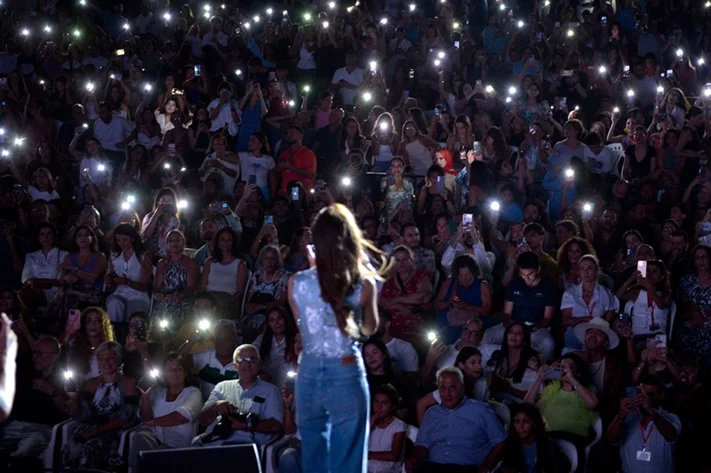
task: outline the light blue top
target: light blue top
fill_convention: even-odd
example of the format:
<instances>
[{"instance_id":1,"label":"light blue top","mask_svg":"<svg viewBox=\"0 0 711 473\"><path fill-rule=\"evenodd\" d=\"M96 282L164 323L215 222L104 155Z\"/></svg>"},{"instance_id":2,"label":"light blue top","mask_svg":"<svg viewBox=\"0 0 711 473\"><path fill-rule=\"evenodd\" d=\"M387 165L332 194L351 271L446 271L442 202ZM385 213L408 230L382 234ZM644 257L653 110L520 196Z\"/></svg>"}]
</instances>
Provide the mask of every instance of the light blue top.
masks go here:
<instances>
[{"instance_id":1,"label":"light blue top","mask_svg":"<svg viewBox=\"0 0 711 473\"><path fill-rule=\"evenodd\" d=\"M507 438L507 433L490 407L485 403L471 399L465 397L461 403L454 410L450 410L440 404L434 406L427 410L417 436L416 445L426 447L429 451L428 460L436 463L466 465L481 465L494 447Z\"/></svg>"},{"instance_id":2,"label":"light blue top","mask_svg":"<svg viewBox=\"0 0 711 473\"><path fill-rule=\"evenodd\" d=\"M355 340L343 335L339 329L336 317L330 305L323 301L316 268L312 268L298 273L293 276L293 298L296 304L299 315L299 326L302 339L303 353L310 356L326 358L337 358L354 355L359 351ZM351 295L347 296L346 301L355 310L355 321L359 324L362 313L360 305L363 284L359 284Z\"/></svg>"},{"instance_id":3,"label":"light blue top","mask_svg":"<svg viewBox=\"0 0 711 473\"><path fill-rule=\"evenodd\" d=\"M625 422L626 435L620 447L620 454L623 473L663 473L675 471L675 442L667 442L657 429L653 428L651 432L653 420L647 425L645 435L650 434L646 446L646 451L651 453L650 462L637 460L637 452L645 448L642 443L642 435L640 423L640 417L636 411L626 415ZM682 426L678 416L658 408L658 413L674 426L677 434L681 433Z\"/></svg>"}]
</instances>

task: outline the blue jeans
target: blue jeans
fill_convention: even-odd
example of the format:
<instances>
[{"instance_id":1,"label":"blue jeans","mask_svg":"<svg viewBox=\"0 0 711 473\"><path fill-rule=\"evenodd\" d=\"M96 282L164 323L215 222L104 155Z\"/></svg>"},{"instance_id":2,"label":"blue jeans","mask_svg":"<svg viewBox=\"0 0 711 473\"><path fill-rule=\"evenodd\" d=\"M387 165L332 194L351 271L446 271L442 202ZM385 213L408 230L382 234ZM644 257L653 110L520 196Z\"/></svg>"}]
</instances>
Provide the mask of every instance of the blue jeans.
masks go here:
<instances>
[{"instance_id":1,"label":"blue jeans","mask_svg":"<svg viewBox=\"0 0 711 473\"><path fill-rule=\"evenodd\" d=\"M367 466L367 450L369 431L369 393L363 361L359 351L351 359L344 362L339 358L323 358L303 355L299 368L295 391L298 424L302 439L302 468L305 473L365 473Z\"/></svg>"}]
</instances>

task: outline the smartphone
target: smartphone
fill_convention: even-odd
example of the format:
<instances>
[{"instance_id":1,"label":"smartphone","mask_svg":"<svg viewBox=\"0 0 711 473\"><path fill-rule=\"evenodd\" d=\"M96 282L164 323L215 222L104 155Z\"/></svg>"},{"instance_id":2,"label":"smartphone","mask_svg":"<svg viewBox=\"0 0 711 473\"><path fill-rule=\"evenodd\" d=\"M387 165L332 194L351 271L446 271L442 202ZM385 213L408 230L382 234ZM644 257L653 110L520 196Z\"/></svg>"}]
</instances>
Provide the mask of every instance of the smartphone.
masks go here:
<instances>
[{"instance_id":1,"label":"smartphone","mask_svg":"<svg viewBox=\"0 0 711 473\"><path fill-rule=\"evenodd\" d=\"M441 114L441 107L439 106L435 106L434 110L434 114L439 117Z\"/></svg>"},{"instance_id":2,"label":"smartphone","mask_svg":"<svg viewBox=\"0 0 711 473\"><path fill-rule=\"evenodd\" d=\"M460 159L461 161L465 161L467 158L467 151L465 150L461 150L460 153Z\"/></svg>"},{"instance_id":3,"label":"smartphone","mask_svg":"<svg viewBox=\"0 0 711 473\"><path fill-rule=\"evenodd\" d=\"M309 254L309 256L315 260L316 256L315 251L315 245L311 244L308 244L307 246L307 250Z\"/></svg>"},{"instance_id":4,"label":"smartphone","mask_svg":"<svg viewBox=\"0 0 711 473\"><path fill-rule=\"evenodd\" d=\"M200 76L202 73L202 65L195 65L194 68L194 75L196 76Z\"/></svg>"},{"instance_id":5,"label":"smartphone","mask_svg":"<svg viewBox=\"0 0 711 473\"><path fill-rule=\"evenodd\" d=\"M65 382L64 386L66 391L69 392L77 392L77 383L71 370L65 370L64 374Z\"/></svg>"},{"instance_id":6,"label":"smartphone","mask_svg":"<svg viewBox=\"0 0 711 473\"><path fill-rule=\"evenodd\" d=\"M454 47L455 49L459 49L460 45L460 41L454 41Z\"/></svg>"},{"instance_id":7,"label":"smartphone","mask_svg":"<svg viewBox=\"0 0 711 473\"><path fill-rule=\"evenodd\" d=\"M437 176L436 187L436 192L440 193L444 191L445 186L444 185L444 177L442 176Z\"/></svg>"},{"instance_id":8,"label":"smartphone","mask_svg":"<svg viewBox=\"0 0 711 473\"><path fill-rule=\"evenodd\" d=\"M222 210L224 211L229 210L229 206L227 202L222 202L221 207Z\"/></svg>"},{"instance_id":9,"label":"smartphone","mask_svg":"<svg viewBox=\"0 0 711 473\"><path fill-rule=\"evenodd\" d=\"M240 35L241 33L241 28L237 27L234 31L236 35Z\"/></svg>"},{"instance_id":10,"label":"smartphone","mask_svg":"<svg viewBox=\"0 0 711 473\"><path fill-rule=\"evenodd\" d=\"M629 77L630 73L630 67L629 65L625 65L624 67L623 65L623 76L625 77Z\"/></svg>"},{"instance_id":11,"label":"smartphone","mask_svg":"<svg viewBox=\"0 0 711 473\"><path fill-rule=\"evenodd\" d=\"M661 348L666 349L667 347L667 336L664 334L656 334L653 339L649 340L654 340L656 349L657 348Z\"/></svg>"},{"instance_id":12,"label":"smartphone","mask_svg":"<svg viewBox=\"0 0 711 473\"><path fill-rule=\"evenodd\" d=\"M410 69L409 72L409 78L412 79L414 78L415 74L415 73L414 69Z\"/></svg>"},{"instance_id":13,"label":"smartphone","mask_svg":"<svg viewBox=\"0 0 711 473\"><path fill-rule=\"evenodd\" d=\"M141 320L135 321L134 330L136 339L142 342L146 342L147 338L147 330L145 322Z\"/></svg>"},{"instance_id":14,"label":"smartphone","mask_svg":"<svg viewBox=\"0 0 711 473\"><path fill-rule=\"evenodd\" d=\"M640 272L643 278L646 278L647 272L647 261L638 261L637 264L637 271Z\"/></svg>"},{"instance_id":15,"label":"smartphone","mask_svg":"<svg viewBox=\"0 0 711 473\"><path fill-rule=\"evenodd\" d=\"M607 16L602 16L601 19L601 25L606 26L607 24Z\"/></svg>"},{"instance_id":16,"label":"smartphone","mask_svg":"<svg viewBox=\"0 0 711 473\"><path fill-rule=\"evenodd\" d=\"M473 143L473 147L472 149L475 155L480 155L482 151L481 148L481 143L478 141L474 141Z\"/></svg>"},{"instance_id":17,"label":"smartphone","mask_svg":"<svg viewBox=\"0 0 711 473\"><path fill-rule=\"evenodd\" d=\"M672 78L674 74L674 73L673 69L668 69L666 72L666 77L668 78Z\"/></svg>"},{"instance_id":18,"label":"smartphone","mask_svg":"<svg viewBox=\"0 0 711 473\"><path fill-rule=\"evenodd\" d=\"M638 391L636 387L631 387L631 386L626 388L626 394L627 398L631 398L633 399L637 397L638 393Z\"/></svg>"},{"instance_id":19,"label":"smartphone","mask_svg":"<svg viewBox=\"0 0 711 473\"><path fill-rule=\"evenodd\" d=\"M562 377L562 368L558 367L552 367L546 377L547 380L561 379Z\"/></svg>"},{"instance_id":20,"label":"smartphone","mask_svg":"<svg viewBox=\"0 0 711 473\"><path fill-rule=\"evenodd\" d=\"M573 74L573 70L563 70L561 73L561 77L571 77Z\"/></svg>"},{"instance_id":21,"label":"smartphone","mask_svg":"<svg viewBox=\"0 0 711 473\"><path fill-rule=\"evenodd\" d=\"M567 97L561 97L559 100L559 110L563 110L567 105Z\"/></svg>"},{"instance_id":22,"label":"smartphone","mask_svg":"<svg viewBox=\"0 0 711 473\"><path fill-rule=\"evenodd\" d=\"M116 52L116 56L124 56L125 54L125 50L123 49L117 49Z\"/></svg>"},{"instance_id":23,"label":"smartphone","mask_svg":"<svg viewBox=\"0 0 711 473\"><path fill-rule=\"evenodd\" d=\"M299 201L299 188L297 187L292 187L291 192L291 197L292 201Z\"/></svg>"},{"instance_id":24,"label":"smartphone","mask_svg":"<svg viewBox=\"0 0 711 473\"><path fill-rule=\"evenodd\" d=\"M539 43L543 42L543 34L542 32L538 32L537 34L536 32L536 41Z\"/></svg>"},{"instance_id":25,"label":"smartphone","mask_svg":"<svg viewBox=\"0 0 711 473\"><path fill-rule=\"evenodd\" d=\"M462 217L462 223L464 227L471 226L473 221L473 214L464 213Z\"/></svg>"},{"instance_id":26,"label":"smartphone","mask_svg":"<svg viewBox=\"0 0 711 473\"><path fill-rule=\"evenodd\" d=\"M287 392L289 393L293 393L294 391L295 386L295 382L297 374L295 371L289 371L286 378L284 382L284 386Z\"/></svg>"},{"instance_id":27,"label":"smartphone","mask_svg":"<svg viewBox=\"0 0 711 473\"><path fill-rule=\"evenodd\" d=\"M624 327L628 327L630 323L630 314L625 312L620 312L618 316L618 321L619 326Z\"/></svg>"},{"instance_id":28,"label":"smartphone","mask_svg":"<svg viewBox=\"0 0 711 473\"><path fill-rule=\"evenodd\" d=\"M273 215L266 215L265 218L265 223L271 225L275 222L274 221Z\"/></svg>"},{"instance_id":29,"label":"smartphone","mask_svg":"<svg viewBox=\"0 0 711 473\"><path fill-rule=\"evenodd\" d=\"M252 174L250 174L248 180L248 184L256 184L256 175Z\"/></svg>"}]
</instances>

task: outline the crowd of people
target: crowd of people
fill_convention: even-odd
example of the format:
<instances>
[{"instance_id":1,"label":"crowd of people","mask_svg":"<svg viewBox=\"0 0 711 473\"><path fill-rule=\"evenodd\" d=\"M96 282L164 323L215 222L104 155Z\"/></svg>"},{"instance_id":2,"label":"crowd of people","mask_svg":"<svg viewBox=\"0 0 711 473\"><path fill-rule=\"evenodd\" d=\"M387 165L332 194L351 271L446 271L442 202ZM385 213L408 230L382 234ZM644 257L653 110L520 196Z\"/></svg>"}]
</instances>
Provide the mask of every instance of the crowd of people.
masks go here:
<instances>
[{"instance_id":1,"label":"crowd of people","mask_svg":"<svg viewBox=\"0 0 711 473\"><path fill-rule=\"evenodd\" d=\"M0 306L18 339L16 377L0 355L0 384L18 387L13 409L0 397L0 463L27 471L46 453L53 424L75 419L58 461L66 468L138 471L141 451L270 441L289 434L278 454L278 472L360 471L363 456L369 473L411 472L710 472L711 463L703 453L711 411L705 386L711 380L711 32L711 2L675 0L547 0L335 1L245 5L154 0L134 4L11 0L0 4ZM372 285L338 272L318 286L312 268L339 259L351 266L387 267ZM328 457L313 452L323 440L323 408L334 418ZM116 450L121 432L138 425L127 456ZM356 373L361 355L366 371L362 381L342 381L343 371ZM362 305L360 326L342 315ZM321 362L329 349L341 359L332 366ZM365 445L354 425L370 423ZM353 257L347 233L364 252ZM336 221L354 219L357 233ZM360 341L353 355L344 337ZM322 317L333 309L338 327Z\"/></svg>"}]
</instances>

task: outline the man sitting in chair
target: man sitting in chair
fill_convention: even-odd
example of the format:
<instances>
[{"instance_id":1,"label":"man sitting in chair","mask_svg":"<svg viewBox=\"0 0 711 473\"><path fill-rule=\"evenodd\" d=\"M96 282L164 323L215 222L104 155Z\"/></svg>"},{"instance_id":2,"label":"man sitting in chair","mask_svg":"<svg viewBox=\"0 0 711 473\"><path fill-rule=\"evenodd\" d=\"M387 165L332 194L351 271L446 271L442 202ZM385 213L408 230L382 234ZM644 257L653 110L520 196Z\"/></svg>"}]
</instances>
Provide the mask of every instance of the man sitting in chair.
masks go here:
<instances>
[{"instance_id":1,"label":"man sitting in chair","mask_svg":"<svg viewBox=\"0 0 711 473\"><path fill-rule=\"evenodd\" d=\"M194 446L236 445L253 443L264 445L282 430L284 408L279 389L275 386L259 379L260 359L258 350L253 345L241 345L234 351L233 360L240 379L219 382L215 387L204 406L199 416L200 425L207 426L206 432L193 441Z\"/></svg>"}]
</instances>

